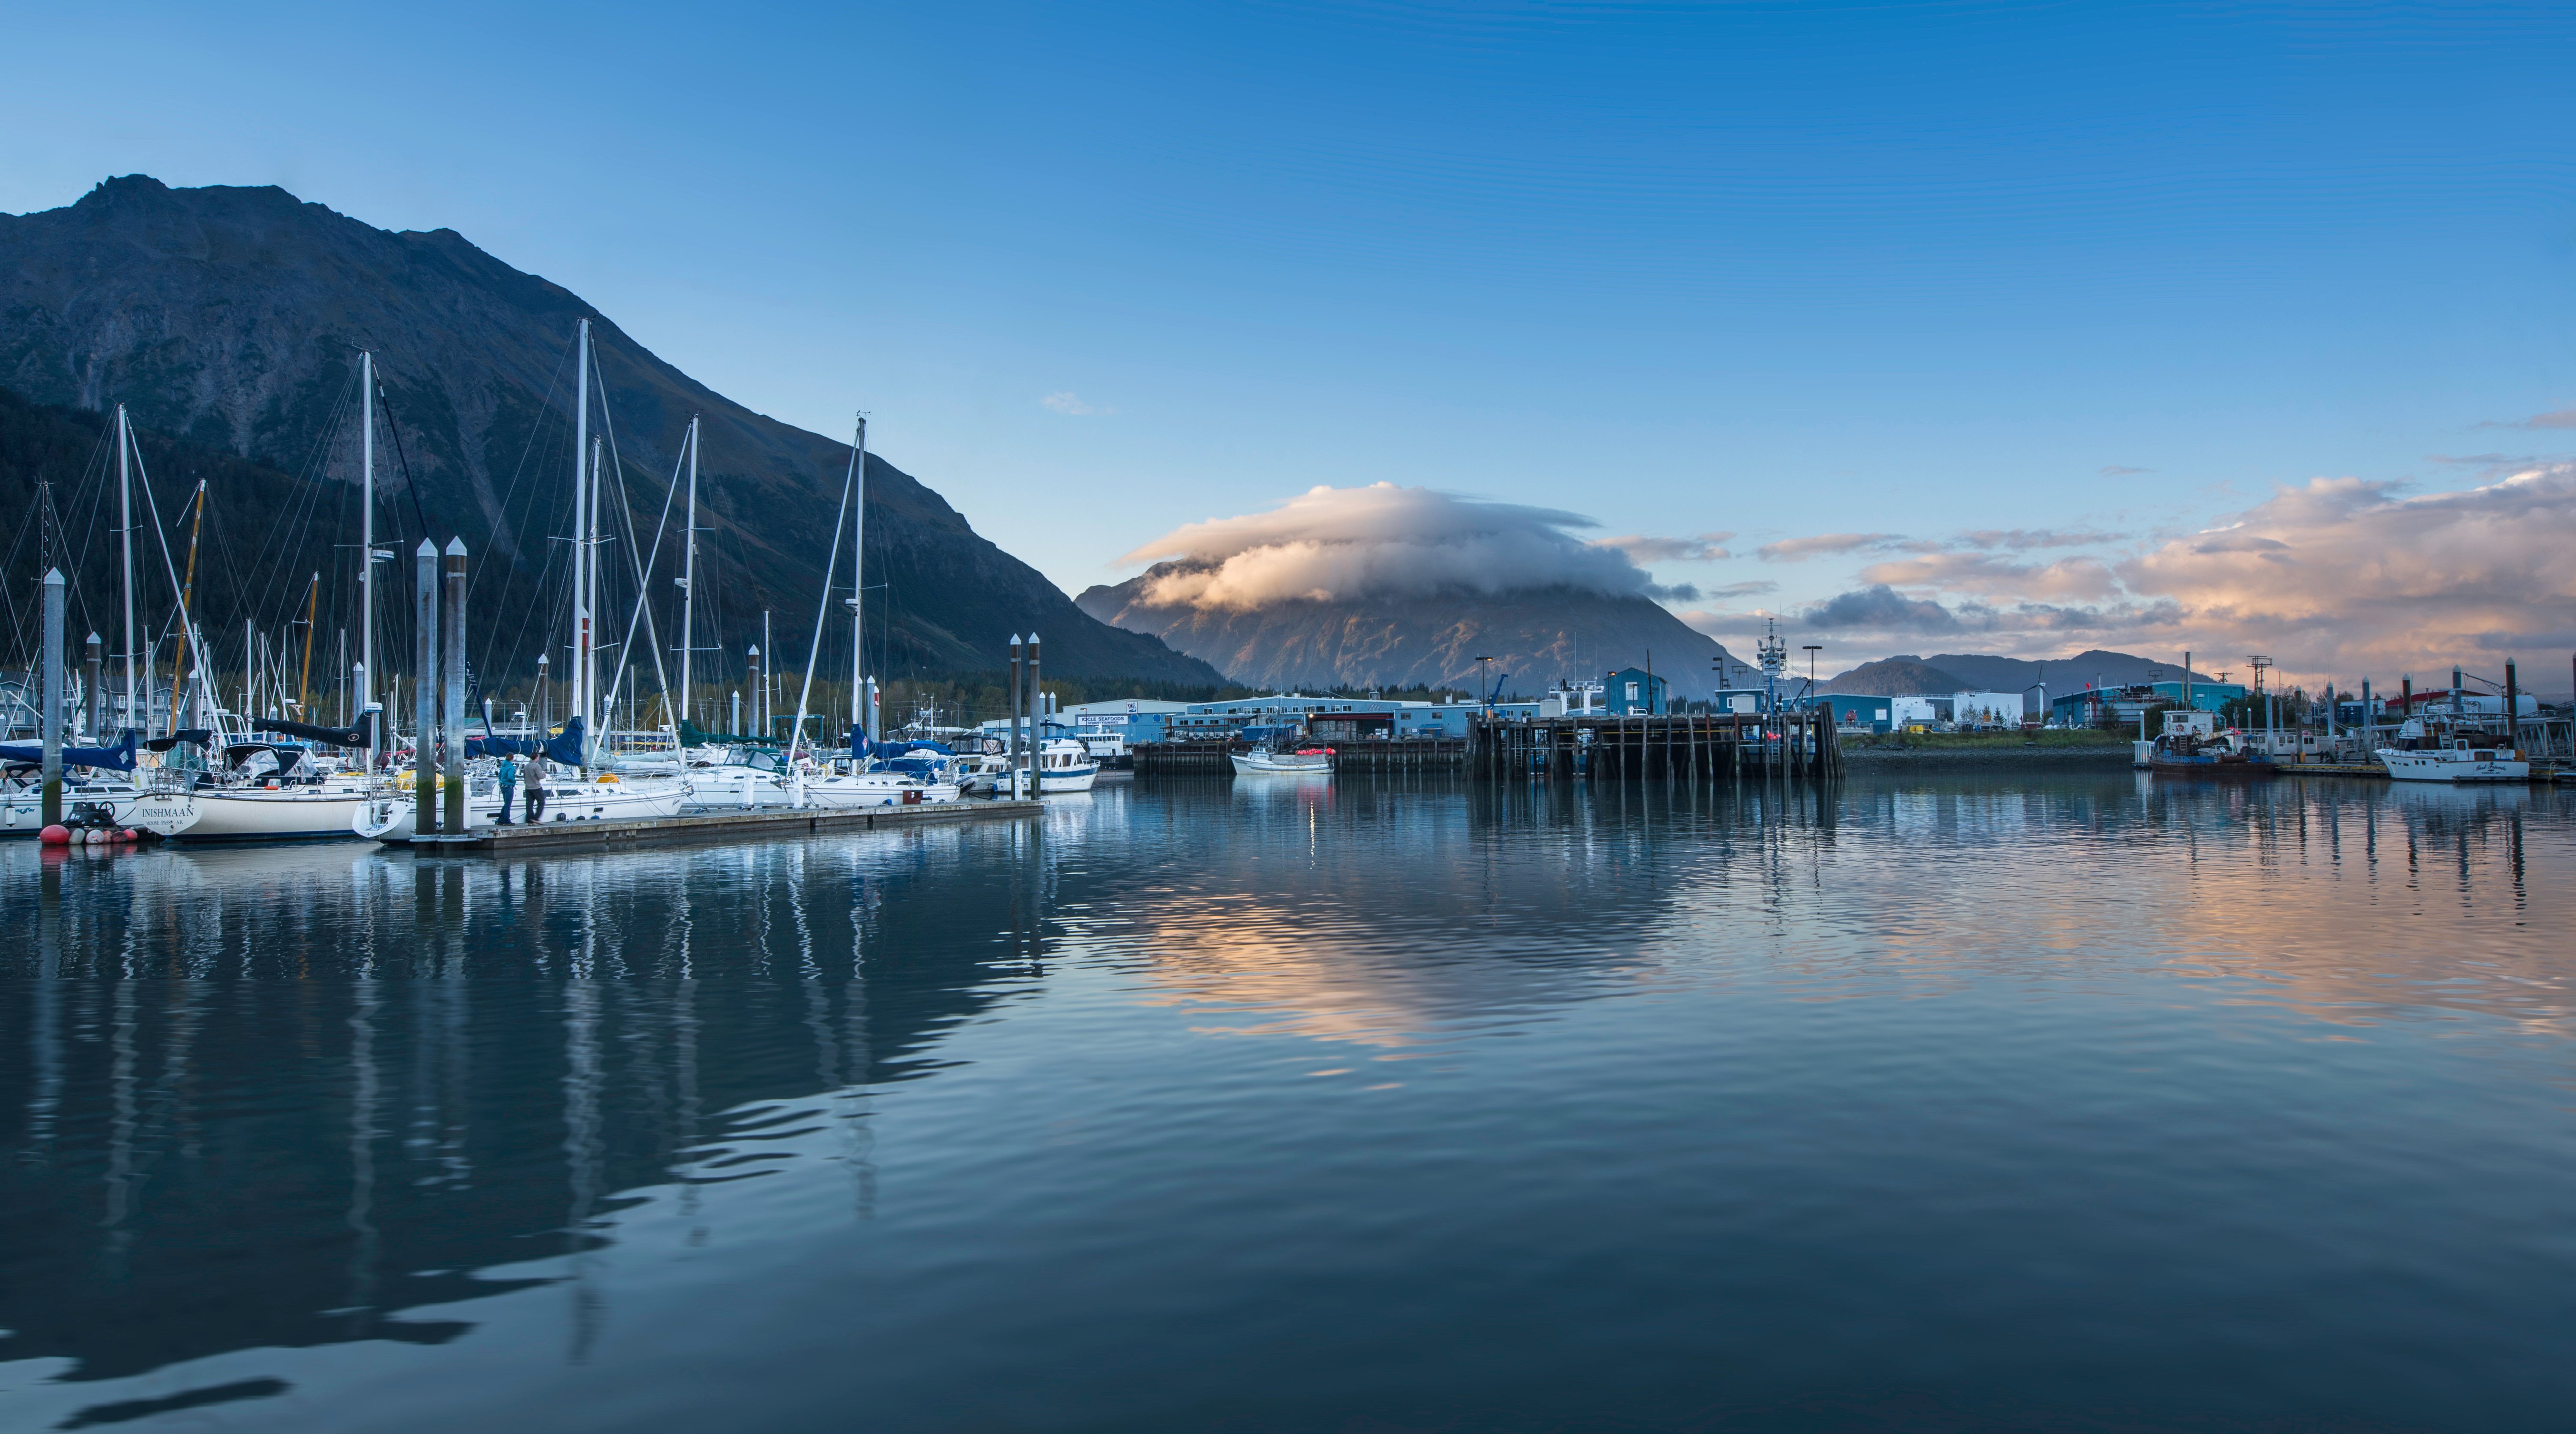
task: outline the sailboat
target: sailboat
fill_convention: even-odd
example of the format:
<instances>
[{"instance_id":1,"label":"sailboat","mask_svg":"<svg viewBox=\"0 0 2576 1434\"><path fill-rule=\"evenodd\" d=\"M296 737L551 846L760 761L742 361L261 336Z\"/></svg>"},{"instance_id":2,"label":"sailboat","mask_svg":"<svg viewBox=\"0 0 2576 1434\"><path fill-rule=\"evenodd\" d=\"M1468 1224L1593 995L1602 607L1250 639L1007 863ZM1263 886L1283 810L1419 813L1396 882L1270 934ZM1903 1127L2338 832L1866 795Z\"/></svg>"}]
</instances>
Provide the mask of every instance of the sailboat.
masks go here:
<instances>
[{"instance_id":1,"label":"sailboat","mask_svg":"<svg viewBox=\"0 0 2576 1434\"><path fill-rule=\"evenodd\" d=\"M263 740L245 732L225 744L228 769L194 786L199 819L181 835L188 841L347 839L370 794L366 773L319 757L301 742ZM373 524L373 425L377 396L371 351L360 353L361 484L360 607L361 658L356 676L359 720L351 729L334 729L271 719L253 725L282 737L371 749L382 746L381 708L371 696L376 667L373 638L375 564L391 555L377 552ZM226 716L215 703L201 657L194 665L201 692L216 717ZM181 619L192 654L203 651L194 618L182 608Z\"/></svg>"},{"instance_id":2,"label":"sailboat","mask_svg":"<svg viewBox=\"0 0 2576 1434\"><path fill-rule=\"evenodd\" d=\"M103 806L116 824L168 837L193 829L201 817L199 804L189 791L155 780L155 774L139 765L137 755L136 607L133 562L131 461L135 452L127 408L121 402L116 411L117 474L120 510L120 565L125 689L124 739L113 747L67 750L66 767L88 768L92 775L66 781L63 798L66 813L78 805ZM41 785L21 780L15 788L0 792L0 835L37 835L43 825ZM24 765L10 753L8 770L22 777ZM150 701L145 695L140 725L149 726ZM123 771L122 780L105 773Z\"/></svg>"},{"instance_id":3,"label":"sailboat","mask_svg":"<svg viewBox=\"0 0 2576 1434\"><path fill-rule=\"evenodd\" d=\"M787 751L778 759L758 757L692 765L691 775L700 808L710 810L766 806L836 809L952 802L961 794L956 781L879 768L872 761L865 697L863 597L866 419L859 417L845 487L837 513L807 665ZM831 605L842 516L852 517L854 561L850 606L853 613L852 675L849 720L849 757L821 760L805 740L804 729L822 633Z\"/></svg>"}]
</instances>

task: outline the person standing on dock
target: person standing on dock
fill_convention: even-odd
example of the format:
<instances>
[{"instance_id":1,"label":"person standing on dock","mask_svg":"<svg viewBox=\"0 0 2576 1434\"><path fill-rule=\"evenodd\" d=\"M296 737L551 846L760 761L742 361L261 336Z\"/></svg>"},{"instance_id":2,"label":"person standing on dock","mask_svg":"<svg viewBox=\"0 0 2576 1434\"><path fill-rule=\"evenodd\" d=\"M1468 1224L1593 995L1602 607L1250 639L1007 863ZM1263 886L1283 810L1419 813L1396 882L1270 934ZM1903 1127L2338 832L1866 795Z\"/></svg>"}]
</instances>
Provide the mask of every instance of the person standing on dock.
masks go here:
<instances>
[{"instance_id":1,"label":"person standing on dock","mask_svg":"<svg viewBox=\"0 0 2576 1434\"><path fill-rule=\"evenodd\" d=\"M500 758L497 770L501 798L498 825L513 825L512 815L518 782L518 770L513 756L505 754Z\"/></svg>"}]
</instances>

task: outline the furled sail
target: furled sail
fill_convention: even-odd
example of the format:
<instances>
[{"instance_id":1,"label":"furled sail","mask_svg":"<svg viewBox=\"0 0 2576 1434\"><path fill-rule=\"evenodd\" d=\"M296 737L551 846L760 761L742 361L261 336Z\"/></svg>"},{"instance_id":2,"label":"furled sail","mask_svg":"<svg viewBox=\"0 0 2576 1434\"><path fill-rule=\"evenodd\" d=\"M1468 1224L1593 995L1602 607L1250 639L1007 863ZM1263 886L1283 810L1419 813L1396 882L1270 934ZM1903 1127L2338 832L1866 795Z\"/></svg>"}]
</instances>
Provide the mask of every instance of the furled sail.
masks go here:
<instances>
[{"instance_id":1,"label":"furled sail","mask_svg":"<svg viewBox=\"0 0 2576 1434\"><path fill-rule=\"evenodd\" d=\"M118 745L105 748L65 746L60 751L63 767L89 767L131 771L136 767L137 738L129 728ZM41 765L43 758L42 744L0 744L0 761L15 764Z\"/></svg>"}]
</instances>

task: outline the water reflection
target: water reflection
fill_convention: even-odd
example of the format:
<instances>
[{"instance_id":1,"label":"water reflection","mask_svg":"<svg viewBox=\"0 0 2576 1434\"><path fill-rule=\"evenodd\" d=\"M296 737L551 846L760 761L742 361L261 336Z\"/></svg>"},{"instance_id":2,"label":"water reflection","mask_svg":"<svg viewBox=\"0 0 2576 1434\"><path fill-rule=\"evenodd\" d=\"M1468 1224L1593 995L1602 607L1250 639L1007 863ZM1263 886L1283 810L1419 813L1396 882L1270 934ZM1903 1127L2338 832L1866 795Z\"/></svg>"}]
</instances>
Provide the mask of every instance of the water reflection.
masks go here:
<instances>
[{"instance_id":1,"label":"water reflection","mask_svg":"<svg viewBox=\"0 0 2576 1434\"><path fill-rule=\"evenodd\" d=\"M1 959L8 1209L0 1234L0 1355L26 1408L65 1413L149 1397L263 1398L294 1386L280 1352L356 1343L438 1348L466 1337L518 1292L557 1301L550 1361L599 1362L615 1324L613 1253L646 1221L692 1251L722 1249L725 1220L773 1208L725 1195L787 1172L827 1173L835 1219L876 1221L888 1094L968 1064L966 1031L1077 1025L1102 1004L1176 1020L1167 1037L1235 1051L1286 1050L1302 1074L1386 1092L1489 1039L1529 1040L1631 997L1882 1004L1956 993L2254 1003L2342 1029L2432 1015L2500 1018L2565 1072L2570 959L2535 930L2564 929L2570 799L2547 791L2279 783L2195 788L2117 774L2095 778L1854 781L1835 788L1459 787L1418 779L1112 785L1032 820L866 837L507 862L421 860L344 846L47 859L26 845L0 850L0 919L36 938ZM1190 1072L1189 1047L1166 1047L1046 1133L1063 1140L1196 1082L1203 1102L1231 1088ZM1129 1180L1189 1158L1129 1128ZM1003 1135L961 1128L937 1137L970 1154Z\"/></svg>"}]
</instances>

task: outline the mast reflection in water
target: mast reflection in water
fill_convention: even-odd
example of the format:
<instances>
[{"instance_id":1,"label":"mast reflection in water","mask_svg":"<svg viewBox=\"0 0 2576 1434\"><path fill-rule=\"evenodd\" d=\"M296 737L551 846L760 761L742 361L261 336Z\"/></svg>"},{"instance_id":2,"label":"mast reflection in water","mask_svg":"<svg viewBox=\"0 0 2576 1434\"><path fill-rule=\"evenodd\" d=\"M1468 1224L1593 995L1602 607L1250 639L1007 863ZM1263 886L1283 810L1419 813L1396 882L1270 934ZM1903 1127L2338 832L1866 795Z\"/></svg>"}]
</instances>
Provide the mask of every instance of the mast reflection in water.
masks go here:
<instances>
[{"instance_id":1,"label":"mast reflection in water","mask_svg":"<svg viewBox=\"0 0 2576 1434\"><path fill-rule=\"evenodd\" d=\"M2095 1418L2121 1427L2556 1423L2576 1398L2563 1193L2576 1173L2566 892L2576 856L2569 798L2544 790L2161 784L2120 776L1886 781L1720 793L1250 782L1106 787L1027 822L616 855L450 863L338 846L48 859L25 843L0 850L6 956L0 1419L13 1427L453 1428L1188 1427L1705 1425L1963 1428Z\"/></svg>"}]
</instances>

